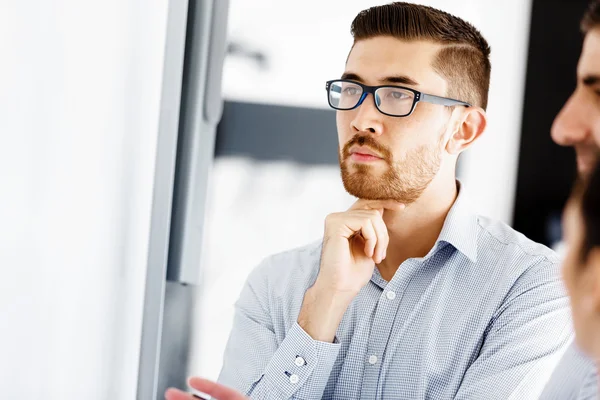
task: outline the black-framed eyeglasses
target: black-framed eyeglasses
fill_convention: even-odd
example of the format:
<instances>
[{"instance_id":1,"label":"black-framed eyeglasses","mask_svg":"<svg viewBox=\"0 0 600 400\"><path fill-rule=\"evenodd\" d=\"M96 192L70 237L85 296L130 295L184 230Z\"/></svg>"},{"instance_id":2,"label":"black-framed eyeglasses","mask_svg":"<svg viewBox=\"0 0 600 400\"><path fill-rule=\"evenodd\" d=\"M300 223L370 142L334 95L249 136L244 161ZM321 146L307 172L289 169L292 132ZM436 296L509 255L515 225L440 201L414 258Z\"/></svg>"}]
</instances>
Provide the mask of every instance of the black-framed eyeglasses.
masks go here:
<instances>
[{"instance_id":1,"label":"black-framed eyeglasses","mask_svg":"<svg viewBox=\"0 0 600 400\"><path fill-rule=\"evenodd\" d=\"M382 113L389 116L398 117L405 117L410 115L418 102L425 102L447 106L463 106L470 107L470 104L462 101L423 93L413 89L401 86L388 85L376 86L370 86L349 80L339 79L325 82L328 95L328 102L331 107L337 110L351 110L360 106L370 92L373 96L374 102L377 109Z\"/></svg>"}]
</instances>

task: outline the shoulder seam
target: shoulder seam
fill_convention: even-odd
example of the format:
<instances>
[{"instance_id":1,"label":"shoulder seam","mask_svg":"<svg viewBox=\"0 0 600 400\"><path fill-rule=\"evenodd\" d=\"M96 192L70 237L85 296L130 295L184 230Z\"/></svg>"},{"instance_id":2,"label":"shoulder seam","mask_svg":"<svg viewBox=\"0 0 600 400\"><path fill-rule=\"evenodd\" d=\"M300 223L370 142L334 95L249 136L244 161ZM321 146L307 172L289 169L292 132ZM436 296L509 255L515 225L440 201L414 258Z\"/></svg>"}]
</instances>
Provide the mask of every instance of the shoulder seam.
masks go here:
<instances>
[{"instance_id":1,"label":"shoulder seam","mask_svg":"<svg viewBox=\"0 0 600 400\"><path fill-rule=\"evenodd\" d=\"M481 225L479 217L477 223L479 227L483 232L487 234L496 241L506 246L512 243L515 245L525 254L532 257L542 257L542 259L551 263L555 263L559 262L558 256L554 255L551 259L548 255L541 252L536 254L533 254L525 249L521 244L516 241L509 243L500 239L489 230L485 227ZM541 246L545 246L543 244L535 242L530 239L526 237L524 237L528 240ZM512 227L506 225L516 233L521 234L517 231L515 231ZM548 248L551 252L553 250Z\"/></svg>"}]
</instances>

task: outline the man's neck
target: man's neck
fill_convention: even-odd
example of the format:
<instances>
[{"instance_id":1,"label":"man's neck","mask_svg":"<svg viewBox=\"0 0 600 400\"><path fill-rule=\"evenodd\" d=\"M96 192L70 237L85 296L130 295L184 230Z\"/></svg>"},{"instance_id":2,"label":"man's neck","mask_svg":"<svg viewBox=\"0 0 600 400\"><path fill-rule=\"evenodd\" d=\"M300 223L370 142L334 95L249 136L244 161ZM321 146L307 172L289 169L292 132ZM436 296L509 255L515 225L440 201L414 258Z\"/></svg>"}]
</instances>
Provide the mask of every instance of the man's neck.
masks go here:
<instances>
[{"instance_id":1,"label":"man's neck","mask_svg":"<svg viewBox=\"0 0 600 400\"><path fill-rule=\"evenodd\" d=\"M402 211L384 213L384 220L387 226L390 240L388 246L386 259L378 265L381 276L387 281L391 280L401 264L409 258L425 257L434 245L439 236L448 213L457 198L457 189L456 182L453 177L442 182L432 182L417 201L409 205Z\"/></svg>"}]
</instances>

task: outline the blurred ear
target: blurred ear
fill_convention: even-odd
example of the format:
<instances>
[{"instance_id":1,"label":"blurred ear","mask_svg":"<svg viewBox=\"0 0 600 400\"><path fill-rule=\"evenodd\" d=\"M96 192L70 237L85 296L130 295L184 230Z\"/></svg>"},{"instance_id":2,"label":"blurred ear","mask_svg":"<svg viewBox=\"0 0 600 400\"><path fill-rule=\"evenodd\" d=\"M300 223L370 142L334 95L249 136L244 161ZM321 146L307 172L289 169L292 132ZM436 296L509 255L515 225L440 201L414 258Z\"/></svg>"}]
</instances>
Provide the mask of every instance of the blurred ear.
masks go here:
<instances>
[{"instance_id":1,"label":"blurred ear","mask_svg":"<svg viewBox=\"0 0 600 400\"><path fill-rule=\"evenodd\" d=\"M485 110L479 107L473 106L461 109L463 110L457 122L454 127L454 131L446 146L446 150L449 154L458 155L472 145L481 135L484 131L487 125L487 116Z\"/></svg>"}]
</instances>

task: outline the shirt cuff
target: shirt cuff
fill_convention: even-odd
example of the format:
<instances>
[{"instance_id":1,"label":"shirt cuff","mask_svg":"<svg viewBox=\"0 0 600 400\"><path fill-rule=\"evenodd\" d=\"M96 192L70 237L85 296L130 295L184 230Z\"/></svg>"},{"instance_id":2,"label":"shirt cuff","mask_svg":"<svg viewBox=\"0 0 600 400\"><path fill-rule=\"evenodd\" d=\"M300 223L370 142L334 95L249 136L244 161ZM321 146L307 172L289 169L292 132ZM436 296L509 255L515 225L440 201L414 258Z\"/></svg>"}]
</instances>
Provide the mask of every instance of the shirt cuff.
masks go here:
<instances>
[{"instance_id":1,"label":"shirt cuff","mask_svg":"<svg viewBox=\"0 0 600 400\"><path fill-rule=\"evenodd\" d=\"M267 390L276 390L282 398L291 398L301 387L304 398L321 398L341 346L337 340L332 343L316 341L295 322L267 366L262 380L266 385L257 385Z\"/></svg>"}]
</instances>

